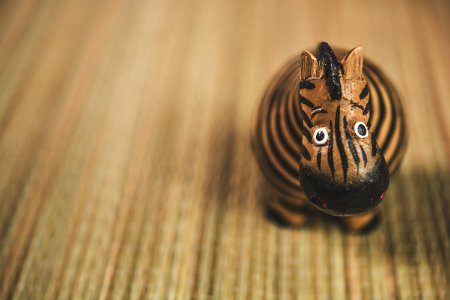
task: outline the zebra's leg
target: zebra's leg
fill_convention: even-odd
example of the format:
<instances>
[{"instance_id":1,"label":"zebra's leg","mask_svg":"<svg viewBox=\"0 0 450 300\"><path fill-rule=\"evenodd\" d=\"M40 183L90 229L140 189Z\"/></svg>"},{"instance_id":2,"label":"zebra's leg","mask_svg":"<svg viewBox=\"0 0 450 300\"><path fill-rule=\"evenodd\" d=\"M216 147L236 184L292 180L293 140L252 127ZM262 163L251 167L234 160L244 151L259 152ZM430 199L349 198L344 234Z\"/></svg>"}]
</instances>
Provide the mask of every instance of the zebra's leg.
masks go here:
<instances>
[{"instance_id":1,"label":"zebra's leg","mask_svg":"<svg viewBox=\"0 0 450 300\"><path fill-rule=\"evenodd\" d=\"M267 202L268 210L268 216L274 219L279 223L283 225L294 226L301 226L306 222L307 218L307 213L305 209L305 203L297 199L294 200L282 195L273 194Z\"/></svg>"},{"instance_id":2,"label":"zebra's leg","mask_svg":"<svg viewBox=\"0 0 450 300\"><path fill-rule=\"evenodd\" d=\"M380 221L380 213L377 209L376 211L372 211L361 215L348 217L342 217L343 222L348 229L355 232L364 233L368 233L377 227Z\"/></svg>"}]
</instances>

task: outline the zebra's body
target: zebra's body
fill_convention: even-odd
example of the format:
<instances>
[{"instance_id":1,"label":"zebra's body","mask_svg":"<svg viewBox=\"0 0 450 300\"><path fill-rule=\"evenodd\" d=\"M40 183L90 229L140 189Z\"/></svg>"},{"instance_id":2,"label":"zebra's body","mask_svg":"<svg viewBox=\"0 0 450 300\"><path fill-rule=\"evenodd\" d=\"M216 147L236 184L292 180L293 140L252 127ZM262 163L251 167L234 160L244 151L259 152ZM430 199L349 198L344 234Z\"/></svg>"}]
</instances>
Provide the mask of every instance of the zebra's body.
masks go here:
<instances>
[{"instance_id":1,"label":"zebra's body","mask_svg":"<svg viewBox=\"0 0 450 300\"><path fill-rule=\"evenodd\" d=\"M307 141L311 142L311 133L306 130L303 124L307 117L303 111L299 92L300 88L308 88L308 82L301 81L301 63L298 57L292 59L278 72L265 91L255 118L252 133L252 146L259 165L265 176L272 184L276 193L270 204L277 206L282 206L282 209L291 210L302 206L307 199L301 188L299 181L299 163L303 155L310 155L303 145ZM402 159L406 143L406 131L403 111L399 95L388 78L370 61L364 60L363 72L370 96L369 100L364 112L368 117L367 126L372 132L387 163L390 175L395 173ZM316 164L330 168L340 167L328 163L332 163L319 153ZM356 153L359 161L367 161L367 155L361 146ZM348 52L337 50L335 55L340 59ZM350 152L346 155L351 157ZM331 138L329 142L333 145Z\"/></svg>"}]
</instances>

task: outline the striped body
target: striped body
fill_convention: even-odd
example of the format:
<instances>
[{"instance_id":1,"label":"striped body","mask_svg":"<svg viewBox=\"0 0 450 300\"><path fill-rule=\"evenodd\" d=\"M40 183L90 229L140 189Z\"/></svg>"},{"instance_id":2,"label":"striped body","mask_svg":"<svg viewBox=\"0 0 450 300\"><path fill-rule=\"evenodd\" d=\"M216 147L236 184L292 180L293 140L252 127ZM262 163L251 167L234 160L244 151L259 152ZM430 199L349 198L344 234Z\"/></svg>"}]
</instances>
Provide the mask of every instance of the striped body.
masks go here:
<instances>
[{"instance_id":1,"label":"striped body","mask_svg":"<svg viewBox=\"0 0 450 300\"><path fill-rule=\"evenodd\" d=\"M254 120L252 135L252 146L259 165L262 171L275 188L274 191L278 194L277 201L282 201L284 206L288 208L300 206L305 203L307 199L301 188L299 180L299 163L302 156L311 156L302 144L307 141L311 142L311 133L304 129L305 115L302 109L299 93L301 67L298 56L288 62L277 74L270 84L265 92ZM403 110L401 104L399 95L385 75L370 61L364 60L363 75L364 75L370 95L368 99L369 106L366 106L367 125L371 130L388 166L390 175L394 174L402 159L406 143L406 133ZM327 168L333 171L341 169L344 162L342 158L326 156L326 148L313 159L318 168ZM352 156L356 159L356 163L362 165L370 154L358 147L353 147L352 151L341 149L346 155L345 160L353 161ZM330 147L340 147L337 140L330 136ZM339 50L335 51L336 57L341 58L345 55L345 51ZM346 134L341 129L342 135Z\"/></svg>"}]
</instances>

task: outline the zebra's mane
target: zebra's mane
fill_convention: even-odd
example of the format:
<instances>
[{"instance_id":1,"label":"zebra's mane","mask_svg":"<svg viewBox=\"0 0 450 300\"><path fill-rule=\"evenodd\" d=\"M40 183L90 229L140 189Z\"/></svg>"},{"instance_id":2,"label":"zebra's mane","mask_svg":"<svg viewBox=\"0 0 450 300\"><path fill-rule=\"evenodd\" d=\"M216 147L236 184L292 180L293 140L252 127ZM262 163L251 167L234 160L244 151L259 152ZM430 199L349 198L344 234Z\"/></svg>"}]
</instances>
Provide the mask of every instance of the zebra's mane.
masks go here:
<instances>
[{"instance_id":1,"label":"zebra's mane","mask_svg":"<svg viewBox=\"0 0 450 300\"><path fill-rule=\"evenodd\" d=\"M319 46L317 57L319 62L323 65L325 73L325 77L328 88L329 93L332 100L340 100L342 96L341 86L340 81L339 75L339 71L342 66L338 61L336 57L328 43L322 42Z\"/></svg>"}]
</instances>

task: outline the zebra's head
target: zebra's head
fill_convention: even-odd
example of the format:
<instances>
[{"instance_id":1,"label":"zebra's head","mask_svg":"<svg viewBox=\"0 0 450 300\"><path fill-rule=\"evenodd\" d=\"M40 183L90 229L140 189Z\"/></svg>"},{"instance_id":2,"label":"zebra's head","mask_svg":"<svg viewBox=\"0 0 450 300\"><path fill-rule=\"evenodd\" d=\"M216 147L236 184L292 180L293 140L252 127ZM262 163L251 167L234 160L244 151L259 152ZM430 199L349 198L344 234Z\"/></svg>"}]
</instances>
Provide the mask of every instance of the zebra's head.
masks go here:
<instances>
[{"instance_id":1,"label":"zebra's head","mask_svg":"<svg viewBox=\"0 0 450 300\"><path fill-rule=\"evenodd\" d=\"M369 89L362 72L363 63L362 48L358 46L352 50L339 62L328 44L323 42L319 47L317 58L309 52L305 51L301 56L301 80L299 93L301 106L302 123L302 144L300 164L300 182L303 190L313 204L321 210L329 214L341 216L361 214L377 206L383 198L389 183L389 174L386 162L371 130L371 112Z\"/></svg>"}]
</instances>

